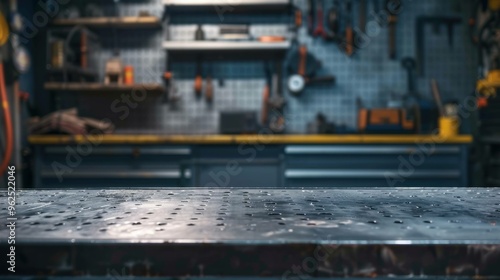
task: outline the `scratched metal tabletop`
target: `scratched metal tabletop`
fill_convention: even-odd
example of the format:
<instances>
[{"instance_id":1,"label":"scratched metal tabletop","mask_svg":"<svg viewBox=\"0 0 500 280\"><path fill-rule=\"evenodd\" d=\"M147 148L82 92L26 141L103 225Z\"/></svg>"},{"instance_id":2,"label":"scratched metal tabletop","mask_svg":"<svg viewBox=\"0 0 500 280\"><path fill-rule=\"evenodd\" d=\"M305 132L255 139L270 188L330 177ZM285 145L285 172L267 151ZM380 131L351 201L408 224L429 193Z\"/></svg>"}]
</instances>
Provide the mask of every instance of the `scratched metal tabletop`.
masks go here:
<instances>
[{"instance_id":1,"label":"scratched metal tabletop","mask_svg":"<svg viewBox=\"0 0 500 280\"><path fill-rule=\"evenodd\" d=\"M500 244L500 189L443 188L439 189L411 188L407 189L202 189L190 189L100 190L96 189L76 190L27 190L18 192L16 211L17 224L16 231L18 243L54 242L59 243L72 242L101 242L105 243L142 242L258 244L309 243L340 244ZM8 218L7 211L4 207L0 215L4 221ZM0 233L6 237L8 229L2 226ZM6 199L7 192L0 195Z\"/></svg>"}]
</instances>

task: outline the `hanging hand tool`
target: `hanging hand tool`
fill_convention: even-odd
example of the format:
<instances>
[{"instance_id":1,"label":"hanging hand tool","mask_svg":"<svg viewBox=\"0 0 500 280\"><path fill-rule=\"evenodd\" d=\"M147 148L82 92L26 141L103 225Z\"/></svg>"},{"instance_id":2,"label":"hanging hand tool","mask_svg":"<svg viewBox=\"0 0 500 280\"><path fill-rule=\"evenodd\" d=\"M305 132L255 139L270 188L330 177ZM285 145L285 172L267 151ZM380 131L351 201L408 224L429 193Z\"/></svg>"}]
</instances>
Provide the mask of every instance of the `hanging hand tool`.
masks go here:
<instances>
[{"instance_id":1,"label":"hanging hand tool","mask_svg":"<svg viewBox=\"0 0 500 280\"><path fill-rule=\"evenodd\" d=\"M308 0L308 32L310 36L313 36L314 31L315 13L315 9L314 0Z\"/></svg>"},{"instance_id":2,"label":"hanging hand tool","mask_svg":"<svg viewBox=\"0 0 500 280\"><path fill-rule=\"evenodd\" d=\"M316 61L313 56L309 54L305 45L299 47L298 56L294 56L289 63L289 73L293 75L288 79L288 87L291 93L295 95L299 95L305 87L306 82L305 81L306 77L310 75L314 75L317 68L320 67L319 62ZM308 64L310 65L308 68Z\"/></svg>"},{"instance_id":3,"label":"hanging hand tool","mask_svg":"<svg viewBox=\"0 0 500 280\"><path fill-rule=\"evenodd\" d=\"M276 63L275 70L272 75L271 98L269 102L271 109L282 110L285 104L285 100L282 96L282 75L281 66Z\"/></svg>"},{"instance_id":4,"label":"hanging hand tool","mask_svg":"<svg viewBox=\"0 0 500 280\"><path fill-rule=\"evenodd\" d=\"M213 84L211 66L209 68L209 72L206 79L205 94L205 99L208 104L212 104L213 103L214 95L214 86Z\"/></svg>"},{"instance_id":5,"label":"hanging hand tool","mask_svg":"<svg viewBox=\"0 0 500 280\"><path fill-rule=\"evenodd\" d=\"M306 76L307 66L307 55L308 57L307 47L305 46L301 46L299 50L299 58L298 71L298 75L303 76L303 77Z\"/></svg>"},{"instance_id":6,"label":"hanging hand tool","mask_svg":"<svg viewBox=\"0 0 500 280\"><path fill-rule=\"evenodd\" d=\"M179 100L180 102L181 97L177 95L177 90L175 86L174 81L173 73L171 72L165 72L163 76L163 78L166 90L165 95L165 102L167 102L173 105L175 105Z\"/></svg>"},{"instance_id":7,"label":"hanging hand tool","mask_svg":"<svg viewBox=\"0 0 500 280\"><path fill-rule=\"evenodd\" d=\"M264 88L262 99L261 125L264 127L268 127L269 106L270 92L272 84L272 79L271 72L268 65L266 63L265 68L266 84Z\"/></svg>"},{"instance_id":8,"label":"hanging hand tool","mask_svg":"<svg viewBox=\"0 0 500 280\"><path fill-rule=\"evenodd\" d=\"M269 103L272 109L272 115L270 121L269 128L275 133L283 133L285 130L286 123L285 119L283 115L283 111L285 104L285 100L282 94L282 65L280 61L275 62L275 70L272 76L272 95L271 99Z\"/></svg>"},{"instance_id":9,"label":"hanging hand tool","mask_svg":"<svg viewBox=\"0 0 500 280\"><path fill-rule=\"evenodd\" d=\"M415 71L417 68L417 63L414 58L409 57L402 59L401 64L406 71L408 78L408 91L405 97L405 107L409 108L418 104L421 99L422 99L418 93L415 86Z\"/></svg>"},{"instance_id":10,"label":"hanging hand tool","mask_svg":"<svg viewBox=\"0 0 500 280\"><path fill-rule=\"evenodd\" d=\"M442 101L438 84L436 80L432 78L431 83L431 88L433 95L433 96L435 100L437 108L438 106L439 113L441 117L445 116L445 112Z\"/></svg>"},{"instance_id":11,"label":"hanging hand tool","mask_svg":"<svg viewBox=\"0 0 500 280\"><path fill-rule=\"evenodd\" d=\"M389 36L389 58L393 60L396 59L396 26L398 19L397 12L400 8L401 4L401 0L387 0L386 3L386 11L388 12L389 16L388 20Z\"/></svg>"},{"instance_id":12,"label":"hanging hand tool","mask_svg":"<svg viewBox=\"0 0 500 280\"><path fill-rule=\"evenodd\" d=\"M339 39L339 30L340 26L339 21L339 12L338 8L339 6L339 2L335 0L333 8L331 7L327 15L327 23L329 30L330 31L328 36L330 40L338 41Z\"/></svg>"},{"instance_id":13,"label":"hanging hand tool","mask_svg":"<svg viewBox=\"0 0 500 280\"><path fill-rule=\"evenodd\" d=\"M317 15L316 20L317 22L316 27L313 34L314 37L321 37L323 38L327 37L327 33L325 32L324 23L324 11L323 7L324 5L323 1L325 0L318 0Z\"/></svg>"},{"instance_id":14,"label":"hanging hand tool","mask_svg":"<svg viewBox=\"0 0 500 280\"><path fill-rule=\"evenodd\" d=\"M408 95L413 97L416 98L420 98L417 92L416 92L414 76L414 72L416 68L416 63L415 59L409 57L402 59L402 64L403 68L407 71L408 83Z\"/></svg>"},{"instance_id":15,"label":"hanging hand tool","mask_svg":"<svg viewBox=\"0 0 500 280\"><path fill-rule=\"evenodd\" d=\"M345 52L348 56L352 56L354 53L354 36L355 36L353 28L353 17L352 0L347 0L346 4L346 8L347 22L345 33L345 41L346 39L345 46Z\"/></svg>"},{"instance_id":16,"label":"hanging hand tool","mask_svg":"<svg viewBox=\"0 0 500 280\"><path fill-rule=\"evenodd\" d=\"M482 9L483 15L476 15L479 19L483 18L481 25L475 33L476 34L478 50L477 55L479 64L478 73L478 80L476 84L476 92L480 94L478 102L480 102L479 106L483 108L487 107L494 108L491 107L494 103L488 101L489 98L498 99L498 90L500 87L500 54L499 25L498 16L500 13L500 2L494 0L483 3ZM488 16L483 14L488 12Z\"/></svg>"},{"instance_id":17,"label":"hanging hand tool","mask_svg":"<svg viewBox=\"0 0 500 280\"><path fill-rule=\"evenodd\" d=\"M214 93L213 83L212 78L211 76L208 76L206 81L206 85L205 96L206 102L210 104L213 103Z\"/></svg>"},{"instance_id":18,"label":"hanging hand tool","mask_svg":"<svg viewBox=\"0 0 500 280\"><path fill-rule=\"evenodd\" d=\"M298 29L302 26L303 22L303 17L302 10L300 9L296 9L295 12L295 19L294 17L295 28Z\"/></svg>"},{"instance_id":19,"label":"hanging hand tool","mask_svg":"<svg viewBox=\"0 0 500 280\"><path fill-rule=\"evenodd\" d=\"M319 77L315 77L317 70L321 68L321 63L311 54L307 52L307 47L301 46L298 52L298 56L294 56L289 62L288 71L291 75L288 80L288 88L291 93L296 96L299 96L303 91L307 85L317 83L330 83L335 82L335 77L331 76Z\"/></svg>"},{"instance_id":20,"label":"hanging hand tool","mask_svg":"<svg viewBox=\"0 0 500 280\"><path fill-rule=\"evenodd\" d=\"M196 64L197 63L196 69L197 67L195 80L194 83L194 89L195 93L198 98L202 96L203 86L202 67L201 61L201 57L198 57Z\"/></svg>"},{"instance_id":21,"label":"hanging hand tool","mask_svg":"<svg viewBox=\"0 0 500 280\"><path fill-rule=\"evenodd\" d=\"M164 101L165 103L169 101L170 93L171 93L172 83L171 83L173 75L172 72L167 71L163 73L162 78L164 82L165 88L164 97Z\"/></svg>"},{"instance_id":22,"label":"hanging hand tool","mask_svg":"<svg viewBox=\"0 0 500 280\"><path fill-rule=\"evenodd\" d=\"M416 61L412 57L407 57L402 60L402 64L403 68L407 71L408 83L408 91L404 98L404 103L403 107L406 113L407 126L406 129L414 129L416 132L420 132L422 120L421 115L420 105L421 97L418 93L416 89L415 79ZM413 127L409 124L412 122L413 123Z\"/></svg>"},{"instance_id":23,"label":"hanging hand tool","mask_svg":"<svg viewBox=\"0 0 500 280\"><path fill-rule=\"evenodd\" d=\"M336 77L331 75L329 75L325 76L308 78L305 81L306 86L312 84L334 84L336 81Z\"/></svg>"},{"instance_id":24,"label":"hanging hand tool","mask_svg":"<svg viewBox=\"0 0 500 280\"><path fill-rule=\"evenodd\" d=\"M298 75L294 75L289 78L288 85L290 91L293 95L298 96L302 93L307 85L316 84L328 84L335 83L337 79L333 76L328 76L312 78L303 78L302 76Z\"/></svg>"},{"instance_id":25,"label":"hanging hand tool","mask_svg":"<svg viewBox=\"0 0 500 280\"><path fill-rule=\"evenodd\" d=\"M360 10L359 11L359 26L360 30L363 34L366 33L366 27L367 9L367 5L366 0L358 0L360 1L359 6Z\"/></svg>"},{"instance_id":26,"label":"hanging hand tool","mask_svg":"<svg viewBox=\"0 0 500 280\"><path fill-rule=\"evenodd\" d=\"M471 40L474 45L477 45L479 41L479 36L478 38L476 31L477 33L477 23L475 18L469 18L468 23L469 28L469 32L471 35Z\"/></svg>"}]
</instances>

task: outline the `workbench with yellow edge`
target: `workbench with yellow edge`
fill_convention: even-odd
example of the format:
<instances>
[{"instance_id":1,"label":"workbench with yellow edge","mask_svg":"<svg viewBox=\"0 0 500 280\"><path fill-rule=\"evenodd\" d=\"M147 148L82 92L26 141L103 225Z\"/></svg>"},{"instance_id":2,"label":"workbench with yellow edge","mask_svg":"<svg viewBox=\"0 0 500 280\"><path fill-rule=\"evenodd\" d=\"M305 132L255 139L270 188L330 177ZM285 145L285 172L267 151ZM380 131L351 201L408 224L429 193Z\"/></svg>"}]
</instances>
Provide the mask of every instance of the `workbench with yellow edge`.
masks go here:
<instances>
[{"instance_id":1,"label":"workbench with yellow edge","mask_svg":"<svg viewBox=\"0 0 500 280\"><path fill-rule=\"evenodd\" d=\"M125 135L79 136L41 135L28 137L35 151L35 188L56 188L87 187L95 185L109 187L259 187L408 187L429 186L434 187L468 186L468 147L473 139L469 134L445 138L435 135Z\"/></svg>"},{"instance_id":2,"label":"workbench with yellow edge","mask_svg":"<svg viewBox=\"0 0 500 280\"><path fill-rule=\"evenodd\" d=\"M428 142L444 144L467 144L472 143L473 139L471 135L461 135L443 138L438 135L162 135L116 135L86 136L82 135L74 136L48 135L34 135L29 137L29 142L34 145L51 145L74 144L89 142L94 142L107 145L112 145L132 144L130 145L170 144L209 145L213 144L220 145L245 144L253 143L262 144L331 144L335 143L352 144L410 144Z\"/></svg>"}]
</instances>

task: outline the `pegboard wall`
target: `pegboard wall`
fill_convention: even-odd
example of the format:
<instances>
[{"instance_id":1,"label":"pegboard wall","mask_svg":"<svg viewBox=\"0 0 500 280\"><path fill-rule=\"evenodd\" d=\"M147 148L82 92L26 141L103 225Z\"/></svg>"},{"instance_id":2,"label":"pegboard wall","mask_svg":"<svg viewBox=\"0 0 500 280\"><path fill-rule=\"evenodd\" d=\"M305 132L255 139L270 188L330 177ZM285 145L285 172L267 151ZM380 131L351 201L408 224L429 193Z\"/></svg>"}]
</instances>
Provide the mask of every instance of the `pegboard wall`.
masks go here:
<instances>
[{"instance_id":1,"label":"pegboard wall","mask_svg":"<svg viewBox=\"0 0 500 280\"><path fill-rule=\"evenodd\" d=\"M432 101L429 84L432 77L439 82L444 99L462 100L473 91L477 72L476 53L468 32L467 19L470 15L472 1L464 0L403 0L403 10L397 25L397 60L390 60L388 52L388 29L383 27L379 31L367 34L368 41L351 59L339 50L338 45L308 36L305 26L298 33L298 41L308 46L310 52L324 64L320 74L331 74L336 76L338 82L333 86L310 86L301 97L294 97L284 92L287 100L286 115L288 119L287 133L305 133L307 125L320 112L333 122L355 128L357 116L356 98L360 97L366 107L385 106L391 95L407 93L407 75L401 64L401 58L416 56L416 18L421 15L436 16L463 16L463 23L455 28L453 46L449 46L446 29L437 34L430 28L426 32L425 60L426 72L425 78L418 78L416 85L418 93ZM206 104L203 99L196 99L193 88L196 66L194 62L171 63L181 101L175 108L165 103L162 96L151 96L134 108L123 121L110 108L115 97L80 95L76 101L83 115L99 118L108 118L114 121L120 133L201 134L218 133L219 111L257 111L260 115L262 94L265 84L264 65L262 61L240 62L223 61L203 64L203 74L210 72L215 80L215 92L213 105ZM162 82L161 77L166 68L168 55L162 48L164 30L143 31L117 30L102 37L100 59L101 80L105 61L113 55L114 48L118 48L124 63L134 65L136 82ZM215 33L217 25L223 23L250 23L253 36L290 34L289 27L291 19L289 14L236 14L226 13L222 22L215 10L204 15L187 13L171 14L169 29L170 40L192 40L197 25L202 24L208 38ZM106 15L136 15L143 10L162 18L164 9L161 0L137 1L123 0L117 6L110 2L95 2ZM368 24L374 24L373 8L374 0L368 0ZM359 2L354 0L354 25L358 23ZM295 5L306 11L307 0L295 0ZM326 11L333 4L333 0L324 0ZM382 8L383 0L377 0ZM282 83L286 84L286 76Z\"/></svg>"}]
</instances>

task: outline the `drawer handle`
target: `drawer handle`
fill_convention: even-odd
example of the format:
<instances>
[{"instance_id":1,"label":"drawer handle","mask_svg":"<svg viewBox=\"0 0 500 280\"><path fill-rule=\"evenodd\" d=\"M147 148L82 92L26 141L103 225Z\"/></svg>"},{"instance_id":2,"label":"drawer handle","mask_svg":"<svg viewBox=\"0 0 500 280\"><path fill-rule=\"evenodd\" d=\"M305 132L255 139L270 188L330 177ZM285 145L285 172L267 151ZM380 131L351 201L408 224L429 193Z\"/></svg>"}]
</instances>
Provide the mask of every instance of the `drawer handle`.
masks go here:
<instances>
[{"instance_id":1,"label":"drawer handle","mask_svg":"<svg viewBox=\"0 0 500 280\"><path fill-rule=\"evenodd\" d=\"M182 175L180 170L174 170L152 171L112 171L108 172L98 171L75 171L71 173L64 174L62 177L65 179L131 179L180 179ZM45 170L41 172L42 178L59 178L53 171ZM186 170L184 174L186 174Z\"/></svg>"},{"instance_id":2,"label":"drawer handle","mask_svg":"<svg viewBox=\"0 0 500 280\"><path fill-rule=\"evenodd\" d=\"M139 149L141 155L169 156L185 156L191 154L191 148L159 148L139 147L135 149ZM92 155L108 156L121 155L129 155L134 152L135 148L128 147L119 148L111 147L94 147L92 151ZM47 154L65 155L69 153L66 148L62 147L48 147L50 148L45 148L44 152Z\"/></svg>"},{"instance_id":3,"label":"drawer handle","mask_svg":"<svg viewBox=\"0 0 500 280\"><path fill-rule=\"evenodd\" d=\"M328 179L339 178L358 179L375 178L384 179L387 175L398 174L398 170L324 170L326 169L316 170L293 169L285 171L285 178L290 179ZM432 170L423 170L419 171L415 171L408 179L439 178L459 178L461 173L457 170L440 170L436 171Z\"/></svg>"},{"instance_id":4,"label":"drawer handle","mask_svg":"<svg viewBox=\"0 0 500 280\"><path fill-rule=\"evenodd\" d=\"M414 153L419 151L418 147L413 146L391 147L369 146L301 146L289 146L285 148L285 154L318 154L322 155L327 154L361 154L365 155L374 154L409 154ZM456 146L450 147L435 147L434 154L456 154L460 153L460 147Z\"/></svg>"}]
</instances>

